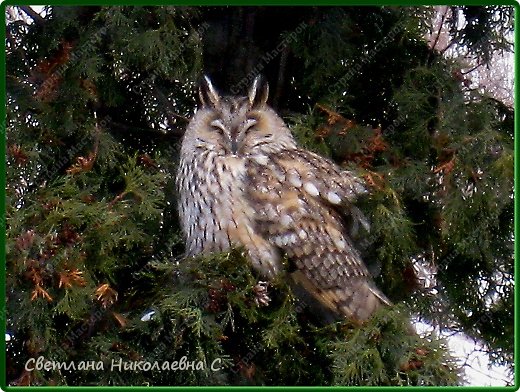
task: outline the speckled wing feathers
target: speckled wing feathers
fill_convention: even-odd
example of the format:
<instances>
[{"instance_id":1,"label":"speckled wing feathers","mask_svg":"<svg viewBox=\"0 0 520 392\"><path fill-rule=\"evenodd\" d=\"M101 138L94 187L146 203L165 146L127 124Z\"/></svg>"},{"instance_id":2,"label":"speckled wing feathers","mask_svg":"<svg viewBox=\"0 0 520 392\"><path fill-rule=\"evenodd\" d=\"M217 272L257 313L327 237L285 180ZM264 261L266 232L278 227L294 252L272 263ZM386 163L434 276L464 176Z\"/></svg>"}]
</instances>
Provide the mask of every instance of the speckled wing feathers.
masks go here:
<instances>
[{"instance_id":1,"label":"speckled wing feathers","mask_svg":"<svg viewBox=\"0 0 520 392\"><path fill-rule=\"evenodd\" d=\"M256 212L257 228L268 241L280 249L292 260L301 273L297 280L323 304L335 312L360 320L368 318L381 303L388 303L385 297L374 286L367 270L346 232L338 208L348 209L357 195L366 192L360 180L345 171L341 171L337 166L328 160L305 150L296 149L284 151L270 155L268 165L262 159L250 160L247 165L247 198Z\"/></svg>"}]
</instances>

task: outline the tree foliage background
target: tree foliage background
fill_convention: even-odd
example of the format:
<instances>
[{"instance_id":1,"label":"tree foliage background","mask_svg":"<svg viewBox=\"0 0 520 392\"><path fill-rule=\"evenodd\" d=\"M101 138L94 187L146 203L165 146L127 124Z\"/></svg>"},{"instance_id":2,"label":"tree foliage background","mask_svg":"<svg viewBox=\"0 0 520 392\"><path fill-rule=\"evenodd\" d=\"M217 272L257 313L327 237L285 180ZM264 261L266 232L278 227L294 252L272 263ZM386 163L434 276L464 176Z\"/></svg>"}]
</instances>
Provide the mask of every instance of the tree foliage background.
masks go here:
<instances>
[{"instance_id":1,"label":"tree foliage background","mask_svg":"<svg viewBox=\"0 0 520 392\"><path fill-rule=\"evenodd\" d=\"M460 331L484 343L493 362L513 367L513 109L487 94L469 87L461 65L429 47L423 37L431 26L432 8L426 7L46 7L40 15L28 6L6 8L7 161L6 194L7 331L11 337L7 349L7 382L12 385L452 385L463 383L462 370L437 335L419 336L408 330L410 314L442 330ZM396 305L381 311L364 326L343 322L323 325L286 285L282 276L268 288L273 302L267 307L256 306L254 286L258 280L239 251L198 260L182 260L183 246L176 216L174 178L180 136L196 106L196 84L205 72L222 91L243 94L256 73L263 73L271 85L271 104L284 116L301 144L364 176L372 192L360 205L371 221L371 232L357 242L377 282ZM489 66L497 50L511 51L513 7L454 7L450 28L451 39ZM42 356L52 361L100 361L109 369L112 361L160 363L182 359L204 362L205 370L166 371L24 370L27 360ZM219 357L222 370L212 372L208 366Z\"/></svg>"}]
</instances>

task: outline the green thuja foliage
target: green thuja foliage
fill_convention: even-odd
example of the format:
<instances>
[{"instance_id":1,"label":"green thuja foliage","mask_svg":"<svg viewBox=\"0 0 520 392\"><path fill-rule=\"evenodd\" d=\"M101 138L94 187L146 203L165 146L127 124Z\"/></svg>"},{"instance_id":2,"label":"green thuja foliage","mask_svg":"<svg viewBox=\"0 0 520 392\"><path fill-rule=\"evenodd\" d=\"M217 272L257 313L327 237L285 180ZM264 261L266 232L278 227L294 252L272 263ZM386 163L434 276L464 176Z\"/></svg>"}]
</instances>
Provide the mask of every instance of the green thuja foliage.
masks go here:
<instances>
[{"instance_id":1,"label":"green thuja foliage","mask_svg":"<svg viewBox=\"0 0 520 392\"><path fill-rule=\"evenodd\" d=\"M453 358L448 355L446 349L446 343L433 336L428 336L422 339L406 330L409 315L397 306L390 310L384 309L376 313L369 323L361 328L348 329L343 337L332 343L332 354L335 385L415 385L419 386L436 385L458 385L459 379L458 368Z\"/></svg>"},{"instance_id":2,"label":"green thuja foliage","mask_svg":"<svg viewBox=\"0 0 520 392\"><path fill-rule=\"evenodd\" d=\"M433 14L431 7L184 7L46 6L39 17L25 7L8 6L6 33L6 274L7 384L12 385L364 385L460 385L464 371L438 335L417 335L412 320L420 319L442 331L461 332L481 343L493 361L513 368L513 109L483 92L469 89L460 75L461 65L430 49L423 37ZM328 158L365 179L369 193L356 203L369 226L345 216L345 225L378 285L395 305L382 308L366 324L358 325L348 319L326 324L312 306L293 293L285 272L267 284L252 269L243 249L187 259L176 212L177 196L174 185L180 137L196 105L196 85L203 72L208 72L221 92L233 91L261 70L271 84L271 102L288 122L299 144ZM451 19L453 43L486 63L498 49L507 50L512 7L460 7L460 12L475 22L461 30ZM25 370L25 364L38 358L84 367ZM293 260L284 260L285 270L290 271Z\"/></svg>"},{"instance_id":3,"label":"green thuja foliage","mask_svg":"<svg viewBox=\"0 0 520 392\"><path fill-rule=\"evenodd\" d=\"M197 371L172 372L152 370L136 377L130 375L119 380L124 385L139 383L143 376L153 378L158 385L177 384L205 385L210 384L223 385L231 383L245 385L280 383L286 385L318 383L326 385L452 385L458 381L458 368L448 355L442 343L435 338L422 339L410 330L408 315L400 308L381 310L368 324L361 327L345 322L324 326L317 324L306 311L307 304L295 298L286 282L280 279L270 285L271 303L267 306L262 306L255 288L258 283L242 250L235 251L187 261L177 269L171 262L151 262L140 274L163 278L162 283L170 285L170 292L159 295L156 290L140 293L142 305L149 308L146 312L130 311L126 316L125 326L115 335L95 337L90 350L83 354L93 361L102 356L107 367L116 366L121 362L129 364L146 356L146 360L160 364L178 362L180 367L183 357L203 363L204 367ZM107 384L112 376L106 374L103 379ZM86 381L91 375L83 376Z\"/></svg>"}]
</instances>

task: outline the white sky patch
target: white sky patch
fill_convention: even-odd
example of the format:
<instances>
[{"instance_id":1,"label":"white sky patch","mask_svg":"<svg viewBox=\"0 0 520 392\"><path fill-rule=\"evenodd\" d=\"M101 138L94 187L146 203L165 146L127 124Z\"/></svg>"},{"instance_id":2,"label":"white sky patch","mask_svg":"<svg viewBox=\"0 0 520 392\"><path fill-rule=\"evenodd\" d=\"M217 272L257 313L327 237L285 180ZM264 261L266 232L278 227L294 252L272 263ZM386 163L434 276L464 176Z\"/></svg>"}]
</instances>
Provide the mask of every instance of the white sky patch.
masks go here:
<instances>
[{"instance_id":1,"label":"white sky patch","mask_svg":"<svg viewBox=\"0 0 520 392\"><path fill-rule=\"evenodd\" d=\"M44 6L39 6L31 5L30 7L38 13L43 15L41 16L45 16L42 13L44 9Z\"/></svg>"}]
</instances>

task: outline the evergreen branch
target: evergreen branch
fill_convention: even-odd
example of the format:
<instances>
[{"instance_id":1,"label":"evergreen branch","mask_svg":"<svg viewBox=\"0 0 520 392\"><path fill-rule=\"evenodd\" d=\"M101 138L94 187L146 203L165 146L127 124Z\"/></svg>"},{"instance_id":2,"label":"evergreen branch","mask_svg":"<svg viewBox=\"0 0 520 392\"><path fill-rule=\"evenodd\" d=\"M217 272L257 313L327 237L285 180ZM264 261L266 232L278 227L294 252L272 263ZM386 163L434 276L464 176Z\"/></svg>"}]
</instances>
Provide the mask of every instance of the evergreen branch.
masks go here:
<instances>
[{"instance_id":1,"label":"evergreen branch","mask_svg":"<svg viewBox=\"0 0 520 392\"><path fill-rule=\"evenodd\" d=\"M6 38L12 51L18 50L17 51L21 54L19 55L23 55L22 58L25 58L25 53L18 48L13 37L12 36L11 30L8 25L6 29Z\"/></svg>"},{"instance_id":2,"label":"evergreen branch","mask_svg":"<svg viewBox=\"0 0 520 392\"><path fill-rule=\"evenodd\" d=\"M101 131L96 118L96 123L94 137L95 141L94 142L94 149L89 153L87 157L80 156L76 159L76 163L66 170L68 174L76 174L81 172L90 171L93 167L98 155L99 146L100 142Z\"/></svg>"}]
</instances>

